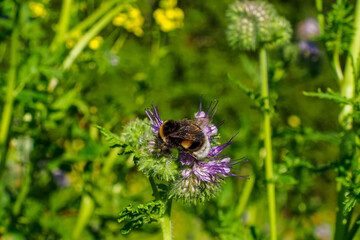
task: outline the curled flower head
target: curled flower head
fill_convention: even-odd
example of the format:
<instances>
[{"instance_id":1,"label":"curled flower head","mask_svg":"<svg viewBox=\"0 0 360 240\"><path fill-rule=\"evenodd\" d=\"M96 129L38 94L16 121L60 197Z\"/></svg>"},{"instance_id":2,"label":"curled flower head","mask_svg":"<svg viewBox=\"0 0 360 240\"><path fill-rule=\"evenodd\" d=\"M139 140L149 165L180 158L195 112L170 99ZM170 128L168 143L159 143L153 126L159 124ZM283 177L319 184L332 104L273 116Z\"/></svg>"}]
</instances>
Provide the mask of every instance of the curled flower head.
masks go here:
<instances>
[{"instance_id":1,"label":"curled flower head","mask_svg":"<svg viewBox=\"0 0 360 240\"><path fill-rule=\"evenodd\" d=\"M225 177L232 176L244 177L231 172L234 165L239 163L239 161L231 161L230 157L225 157L220 154L225 148L231 144L234 137L224 144L217 145L214 140L218 132L218 125L213 125L211 122L217 110L217 101L213 101L205 112L203 111L201 102L198 112L195 113L195 122L205 123L198 127L206 139L204 141L209 145L204 148L200 148L202 158L197 157L200 155L188 148L183 144L189 140L178 136L189 136L187 132L185 134L179 133L173 135L178 137L172 145L167 145L167 147L172 148L178 151L178 153L162 151L162 147L165 140L160 137L160 133L164 130L163 124L167 122L161 120L157 107L153 106L152 109L144 110L152 123L150 125L153 136L153 140L149 141L149 154L153 154L152 157L159 160L139 160L140 170L154 176L154 169L156 169L158 164L162 164L161 170L167 167L173 169L177 173L168 175L166 179L170 181L170 188L169 197L173 197L188 203L193 203L202 202L215 196L220 189L222 183ZM187 125L182 131L187 131ZM164 165L167 161L168 165Z\"/></svg>"},{"instance_id":2,"label":"curled flower head","mask_svg":"<svg viewBox=\"0 0 360 240\"><path fill-rule=\"evenodd\" d=\"M278 15L276 11L271 4L264 2L245 1L245 2L237 1L228 7L227 16L229 20L229 23L227 31L227 36L229 43L232 47L244 50L255 50L258 46L273 47L278 46L289 42L292 32L291 26L287 20Z\"/></svg>"}]
</instances>

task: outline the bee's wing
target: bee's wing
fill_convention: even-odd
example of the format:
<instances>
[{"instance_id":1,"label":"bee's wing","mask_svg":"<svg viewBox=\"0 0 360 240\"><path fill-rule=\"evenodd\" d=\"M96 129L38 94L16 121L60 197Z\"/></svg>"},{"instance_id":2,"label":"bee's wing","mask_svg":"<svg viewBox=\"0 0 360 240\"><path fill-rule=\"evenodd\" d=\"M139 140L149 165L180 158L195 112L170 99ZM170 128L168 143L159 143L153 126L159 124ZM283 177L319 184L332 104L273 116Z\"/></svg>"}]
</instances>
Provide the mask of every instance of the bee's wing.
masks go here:
<instances>
[{"instance_id":1,"label":"bee's wing","mask_svg":"<svg viewBox=\"0 0 360 240\"><path fill-rule=\"evenodd\" d=\"M198 126L202 129L206 126L209 125L211 120L209 118L205 117L201 118L199 118L189 119L187 120L194 124Z\"/></svg>"},{"instance_id":2,"label":"bee's wing","mask_svg":"<svg viewBox=\"0 0 360 240\"><path fill-rule=\"evenodd\" d=\"M197 140L197 133L202 130L197 126L191 125L182 125L179 130L170 134L169 133L169 137L176 138L184 140L188 140L193 141Z\"/></svg>"}]
</instances>

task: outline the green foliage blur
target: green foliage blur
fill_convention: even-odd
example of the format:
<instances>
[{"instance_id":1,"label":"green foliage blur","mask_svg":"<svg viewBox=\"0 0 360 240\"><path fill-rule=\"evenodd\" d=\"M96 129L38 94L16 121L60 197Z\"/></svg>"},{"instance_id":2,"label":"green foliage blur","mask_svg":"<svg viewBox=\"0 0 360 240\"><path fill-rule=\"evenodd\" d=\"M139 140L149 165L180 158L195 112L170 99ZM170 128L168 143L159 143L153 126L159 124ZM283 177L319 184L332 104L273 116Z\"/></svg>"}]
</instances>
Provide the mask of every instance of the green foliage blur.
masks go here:
<instances>
[{"instance_id":1,"label":"green foliage blur","mask_svg":"<svg viewBox=\"0 0 360 240\"><path fill-rule=\"evenodd\" d=\"M161 227L155 223L147 224L125 236L121 234L122 225L117 222L120 211L130 204L151 201L153 197L149 181L134 165L133 155L119 155L100 134L97 125L119 134L129 121L146 118L144 110L154 104L158 107L162 119L175 119L192 118L197 110L202 95L205 108L214 98L220 101L214 122L226 121L219 129L223 141L238 133L234 143L224 152L235 160L244 157L250 161L238 165L234 173L241 175L250 175L250 181L235 177L227 178L222 190L214 200L195 206L174 202L171 215L174 239L268 239L269 235L264 167L264 149L261 128L261 114L255 100L260 88L260 74L257 54L231 49L226 39L227 20L225 13L232 0L217 1L165 0L62 0L0 0L0 110L1 117L0 140L0 239L162 239ZM336 212L336 172L333 167L339 156L339 104L307 96L302 93L331 89L338 92L338 84L318 38L311 39L302 32L307 19L315 20L317 12L314 1L285 1L275 0L271 2L280 14L291 23L293 30L292 43L269 51L270 94L272 106L273 148L279 239L332 239ZM243 193L247 182L254 185L248 200L244 203ZM323 6L330 6L333 2L325 1Z\"/></svg>"}]
</instances>

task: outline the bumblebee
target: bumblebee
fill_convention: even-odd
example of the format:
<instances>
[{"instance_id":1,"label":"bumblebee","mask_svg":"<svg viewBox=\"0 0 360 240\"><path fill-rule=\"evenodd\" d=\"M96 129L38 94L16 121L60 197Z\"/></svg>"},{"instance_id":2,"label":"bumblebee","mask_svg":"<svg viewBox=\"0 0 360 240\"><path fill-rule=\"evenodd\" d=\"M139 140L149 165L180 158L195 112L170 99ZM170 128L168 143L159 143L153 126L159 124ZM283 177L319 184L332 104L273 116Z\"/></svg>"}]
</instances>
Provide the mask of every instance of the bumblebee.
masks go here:
<instances>
[{"instance_id":1,"label":"bumblebee","mask_svg":"<svg viewBox=\"0 0 360 240\"><path fill-rule=\"evenodd\" d=\"M170 120L164 121L160 127L158 136L161 140L161 147L159 150L159 152L168 150L172 148L181 148L195 158L199 160L204 159L208 154L211 148L209 140L205 133L203 132L203 128L210 123L210 119L205 117L203 118L187 119L175 121L176 120Z\"/></svg>"}]
</instances>

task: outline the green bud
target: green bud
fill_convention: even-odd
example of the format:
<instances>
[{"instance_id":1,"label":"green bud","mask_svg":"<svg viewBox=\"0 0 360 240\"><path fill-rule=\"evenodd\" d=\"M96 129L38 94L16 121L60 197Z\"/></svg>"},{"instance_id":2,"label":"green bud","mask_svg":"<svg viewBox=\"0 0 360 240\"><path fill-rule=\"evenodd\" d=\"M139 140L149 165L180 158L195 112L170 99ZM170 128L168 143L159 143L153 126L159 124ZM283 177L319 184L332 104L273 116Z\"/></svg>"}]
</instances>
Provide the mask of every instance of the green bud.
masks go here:
<instances>
[{"instance_id":1,"label":"green bud","mask_svg":"<svg viewBox=\"0 0 360 240\"><path fill-rule=\"evenodd\" d=\"M288 21L278 15L272 5L265 2L253 2L249 1L245 2L239 2L237 1L230 6L227 12L227 16L229 20L229 23L227 31L227 38L231 46L243 50L254 50L260 46L271 47L282 45L290 41L292 30Z\"/></svg>"}]
</instances>

